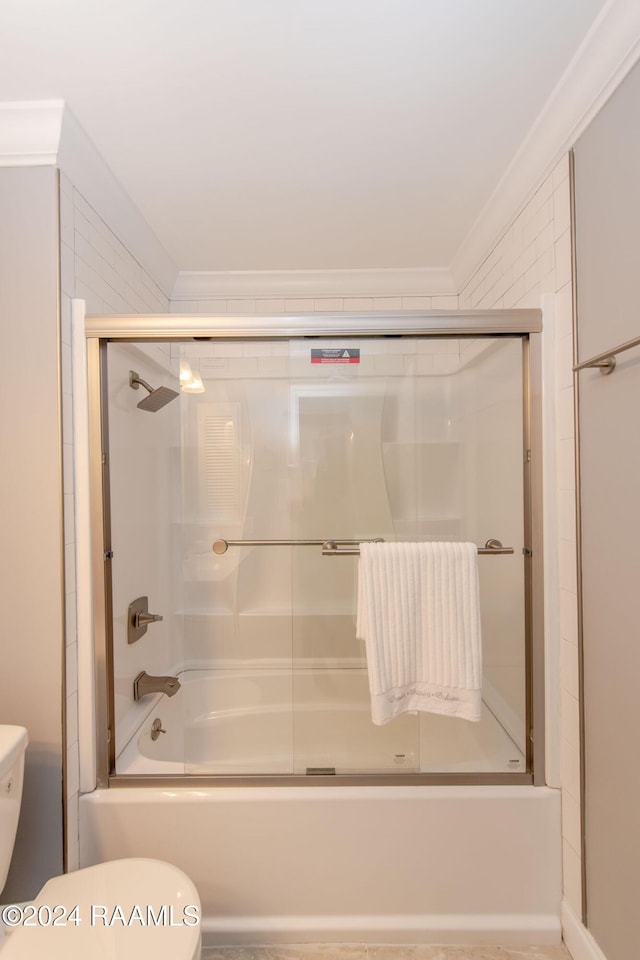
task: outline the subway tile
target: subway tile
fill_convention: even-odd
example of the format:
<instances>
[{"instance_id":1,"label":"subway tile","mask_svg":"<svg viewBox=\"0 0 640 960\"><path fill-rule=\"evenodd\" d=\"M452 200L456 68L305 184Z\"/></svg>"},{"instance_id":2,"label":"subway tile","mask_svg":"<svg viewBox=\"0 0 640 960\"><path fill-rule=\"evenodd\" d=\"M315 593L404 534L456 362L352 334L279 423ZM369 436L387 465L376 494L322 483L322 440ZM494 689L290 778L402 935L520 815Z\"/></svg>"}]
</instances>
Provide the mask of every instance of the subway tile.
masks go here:
<instances>
[{"instance_id":1,"label":"subway tile","mask_svg":"<svg viewBox=\"0 0 640 960\"><path fill-rule=\"evenodd\" d=\"M61 190L60 193L60 236L62 241L73 247L74 241L74 212L73 199L71 195Z\"/></svg>"},{"instance_id":2,"label":"subway tile","mask_svg":"<svg viewBox=\"0 0 640 960\"><path fill-rule=\"evenodd\" d=\"M71 345L72 338L71 325L71 297L63 292L60 299L60 313L61 339L62 343Z\"/></svg>"},{"instance_id":3,"label":"subway tile","mask_svg":"<svg viewBox=\"0 0 640 960\"><path fill-rule=\"evenodd\" d=\"M437 310L454 310L458 309L458 295L444 295L442 296L436 296L432 297L432 309Z\"/></svg>"},{"instance_id":4,"label":"subway tile","mask_svg":"<svg viewBox=\"0 0 640 960\"><path fill-rule=\"evenodd\" d=\"M314 300L312 299L295 298L293 299L285 300L285 313L307 313L314 312Z\"/></svg>"},{"instance_id":5,"label":"subway tile","mask_svg":"<svg viewBox=\"0 0 640 960\"><path fill-rule=\"evenodd\" d=\"M552 269L541 275L539 286L541 295L549 294L554 295L556 288L556 279L555 270Z\"/></svg>"},{"instance_id":6,"label":"subway tile","mask_svg":"<svg viewBox=\"0 0 640 960\"><path fill-rule=\"evenodd\" d=\"M258 373L258 362L256 358L230 358L228 368L230 376L242 378L247 377L255 377Z\"/></svg>"},{"instance_id":7,"label":"subway tile","mask_svg":"<svg viewBox=\"0 0 640 960\"><path fill-rule=\"evenodd\" d=\"M523 276L520 276L505 292L504 297L505 307L511 308L522 299L525 293L525 280Z\"/></svg>"},{"instance_id":8,"label":"subway tile","mask_svg":"<svg viewBox=\"0 0 640 960\"><path fill-rule=\"evenodd\" d=\"M577 646L562 639L560 649L561 689L566 691L577 700L579 699L579 655Z\"/></svg>"},{"instance_id":9,"label":"subway tile","mask_svg":"<svg viewBox=\"0 0 640 960\"><path fill-rule=\"evenodd\" d=\"M289 374L289 365L288 358L284 357L259 357L258 364L259 375L263 376L283 378L287 378Z\"/></svg>"},{"instance_id":10,"label":"subway tile","mask_svg":"<svg viewBox=\"0 0 640 960\"><path fill-rule=\"evenodd\" d=\"M559 281L569 282L571 279L571 242L570 231L568 230L561 234L555 242L555 257L557 276Z\"/></svg>"},{"instance_id":11,"label":"subway tile","mask_svg":"<svg viewBox=\"0 0 640 960\"><path fill-rule=\"evenodd\" d=\"M564 439L559 439L556 449L558 482L558 490L575 490L576 486L576 468L575 445L574 440Z\"/></svg>"},{"instance_id":12,"label":"subway tile","mask_svg":"<svg viewBox=\"0 0 640 960\"><path fill-rule=\"evenodd\" d=\"M73 489L74 465L73 452L73 448L72 444L68 442L63 442L63 494L73 494Z\"/></svg>"},{"instance_id":13,"label":"subway tile","mask_svg":"<svg viewBox=\"0 0 640 960\"><path fill-rule=\"evenodd\" d=\"M198 312L198 302L190 300L170 300L169 312L173 314L194 314Z\"/></svg>"},{"instance_id":14,"label":"subway tile","mask_svg":"<svg viewBox=\"0 0 640 960\"><path fill-rule=\"evenodd\" d=\"M432 310L432 297L428 296L408 296L401 298L402 306L402 310Z\"/></svg>"},{"instance_id":15,"label":"subway tile","mask_svg":"<svg viewBox=\"0 0 640 960\"><path fill-rule=\"evenodd\" d=\"M513 264L513 275L514 279L524 276L534 263L536 259L535 243L531 243L524 247L522 253Z\"/></svg>"},{"instance_id":16,"label":"subway tile","mask_svg":"<svg viewBox=\"0 0 640 960\"><path fill-rule=\"evenodd\" d=\"M76 280L75 275L74 252L72 247L63 241L60 246L60 266L61 292L70 298L76 296L75 292Z\"/></svg>"},{"instance_id":17,"label":"subway tile","mask_svg":"<svg viewBox=\"0 0 640 960\"><path fill-rule=\"evenodd\" d=\"M560 539L575 543L576 541L576 524L575 493L571 490L558 490L558 532Z\"/></svg>"},{"instance_id":18,"label":"subway tile","mask_svg":"<svg viewBox=\"0 0 640 960\"><path fill-rule=\"evenodd\" d=\"M197 309L197 313L211 316L224 315L228 314L229 312L226 299L217 298L215 299L209 299L198 301L196 305Z\"/></svg>"},{"instance_id":19,"label":"subway tile","mask_svg":"<svg viewBox=\"0 0 640 960\"><path fill-rule=\"evenodd\" d=\"M77 644L75 640L71 644L67 643L65 650L65 662L66 690L67 696L77 691L78 668L77 667Z\"/></svg>"},{"instance_id":20,"label":"subway tile","mask_svg":"<svg viewBox=\"0 0 640 960\"><path fill-rule=\"evenodd\" d=\"M77 596L75 586L75 581L70 584L69 579L65 570L65 577L66 581L65 588L65 624L66 628L65 633L65 641L68 649L74 646L77 651Z\"/></svg>"},{"instance_id":21,"label":"subway tile","mask_svg":"<svg viewBox=\"0 0 640 960\"><path fill-rule=\"evenodd\" d=\"M78 696L77 692L67 693L66 708L66 726L67 744L69 746L78 740Z\"/></svg>"},{"instance_id":22,"label":"subway tile","mask_svg":"<svg viewBox=\"0 0 640 960\"><path fill-rule=\"evenodd\" d=\"M387 311L392 312L398 311L403 309L402 297L377 297L372 299L373 310L379 312L383 312Z\"/></svg>"},{"instance_id":23,"label":"subway tile","mask_svg":"<svg viewBox=\"0 0 640 960\"><path fill-rule=\"evenodd\" d=\"M572 439L574 436L574 395L573 386L568 386L559 390L556 395L556 426L558 439Z\"/></svg>"},{"instance_id":24,"label":"subway tile","mask_svg":"<svg viewBox=\"0 0 640 960\"><path fill-rule=\"evenodd\" d=\"M556 381L558 389L562 389L573 385L573 340L572 336L566 336L556 340Z\"/></svg>"},{"instance_id":25,"label":"subway tile","mask_svg":"<svg viewBox=\"0 0 640 960\"><path fill-rule=\"evenodd\" d=\"M561 588L559 592L560 600L560 626L561 638L568 643L577 646L578 638L578 605L577 596L574 592Z\"/></svg>"},{"instance_id":26,"label":"subway tile","mask_svg":"<svg viewBox=\"0 0 640 960\"><path fill-rule=\"evenodd\" d=\"M63 442L72 446L74 436L73 431L73 400L70 392L71 384L67 385L63 385L62 402L62 430ZM71 476L67 478L67 484L71 489L67 492L72 492L73 484L73 471Z\"/></svg>"},{"instance_id":27,"label":"subway tile","mask_svg":"<svg viewBox=\"0 0 640 960\"><path fill-rule=\"evenodd\" d=\"M569 283L565 283L557 289L554 302L554 314L556 330L556 339L559 340L565 337L573 337L572 293L572 285Z\"/></svg>"},{"instance_id":28,"label":"subway tile","mask_svg":"<svg viewBox=\"0 0 640 960\"><path fill-rule=\"evenodd\" d=\"M404 370L404 357L401 355L376 355L374 358L374 367L376 372L387 375L399 374L403 374Z\"/></svg>"},{"instance_id":29,"label":"subway tile","mask_svg":"<svg viewBox=\"0 0 640 960\"><path fill-rule=\"evenodd\" d=\"M553 208L554 214L553 218L554 240L558 240L561 235L570 230L571 224L570 193L570 187L568 179L553 193Z\"/></svg>"},{"instance_id":30,"label":"subway tile","mask_svg":"<svg viewBox=\"0 0 640 960\"><path fill-rule=\"evenodd\" d=\"M554 191L558 189L562 182L569 177L569 155L567 152L557 164L552 173L552 178Z\"/></svg>"},{"instance_id":31,"label":"subway tile","mask_svg":"<svg viewBox=\"0 0 640 960\"><path fill-rule=\"evenodd\" d=\"M562 790L562 829L563 837L576 853L579 853L581 848L581 827L580 804L579 800L566 790Z\"/></svg>"},{"instance_id":32,"label":"subway tile","mask_svg":"<svg viewBox=\"0 0 640 960\"><path fill-rule=\"evenodd\" d=\"M64 570L65 572L65 593L75 592L76 588L76 557L75 542L65 544L64 548L65 560Z\"/></svg>"},{"instance_id":33,"label":"subway tile","mask_svg":"<svg viewBox=\"0 0 640 960\"><path fill-rule=\"evenodd\" d=\"M577 746L569 742L561 736L560 748L561 778L562 790L566 790L570 795L577 799L580 797L580 752Z\"/></svg>"},{"instance_id":34,"label":"subway tile","mask_svg":"<svg viewBox=\"0 0 640 960\"><path fill-rule=\"evenodd\" d=\"M564 739L578 751L580 747L580 727L579 704L579 700L564 688L561 692L561 737Z\"/></svg>"},{"instance_id":35,"label":"subway tile","mask_svg":"<svg viewBox=\"0 0 640 960\"><path fill-rule=\"evenodd\" d=\"M244 299L233 299L227 300L227 311L230 315L239 314L256 314L256 302L254 299L246 298Z\"/></svg>"},{"instance_id":36,"label":"subway tile","mask_svg":"<svg viewBox=\"0 0 640 960\"><path fill-rule=\"evenodd\" d=\"M559 581L561 589L565 589L571 592L577 592L576 547L575 543L569 541L561 540L558 547L559 551Z\"/></svg>"},{"instance_id":37,"label":"subway tile","mask_svg":"<svg viewBox=\"0 0 640 960\"><path fill-rule=\"evenodd\" d=\"M79 869L80 865L79 840L79 793L77 792L71 795L67 794L66 807L67 825L66 829L67 849L67 870L71 871Z\"/></svg>"},{"instance_id":38,"label":"subway tile","mask_svg":"<svg viewBox=\"0 0 640 960\"><path fill-rule=\"evenodd\" d=\"M255 312L257 315L268 314L279 315L285 313L285 303L284 299L278 298L264 298L255 300Z\"/></svg>"},{"instance_id":39,"label":"subway tile","mask_svg":"<svg viewBox=\"0 0 640 960\"><path fill-rule=\"evenodd\" d=\"M79 792L79 761L78 742L76 741L69 746L67 750L67 774L66 785L67 795L72 795Z\"/></svg>"},{"instance_id":40,"label":"subway tile","mask_svg":"<svg viewBox=\"0 0 640 960\"><path fill-rule=\"evenodd\" d=\"M75 526L74 503L74 495L70 493L64 494L63 503L64 535L64 544L75 543Z\"/></svg>"},{"instance_id":41,"label":"subway tile","mask_svg":"<svg viewBox=\"0 0 640 960\"><path fill-rule=\"evenodd\" d=\"M538 209L546 203L552 195L554 190L553 177L550 175L545 179L536 192L532 201L537 209Z\"/></svg>"},{"instance_id":42,"label":"subway tile","mask_svg":"<svg viewBox=\"0 0 640 960\"><path fill-rule=\"evenodd\" d=\"M368 312L372 311L372 298L354 297L346 297L343 302L343 308L345 312Z\"/></svg>"},{"instance_id":43,"label":"subway tile","mask_svg":"<svg viewBox=\"0 0 640 960\"><path fill-rule=\"evenodd\" d=\"M343 298L319 298L314 300L314 308L315 312L324 312L329 313L342 312L344 308L344 302Z\"/></svg>"},{"instance_id":44,"label":"subway tile","mask_svg":"<svg viewBox=\"0 0 640 960\"><path fill-rule=\"evenodd\" d=\"M577 916L580 916L582 911L581 894L581 860L577 852L565 841L563 844L563 890L565 899Z\"/></svg>"}]
</instances>

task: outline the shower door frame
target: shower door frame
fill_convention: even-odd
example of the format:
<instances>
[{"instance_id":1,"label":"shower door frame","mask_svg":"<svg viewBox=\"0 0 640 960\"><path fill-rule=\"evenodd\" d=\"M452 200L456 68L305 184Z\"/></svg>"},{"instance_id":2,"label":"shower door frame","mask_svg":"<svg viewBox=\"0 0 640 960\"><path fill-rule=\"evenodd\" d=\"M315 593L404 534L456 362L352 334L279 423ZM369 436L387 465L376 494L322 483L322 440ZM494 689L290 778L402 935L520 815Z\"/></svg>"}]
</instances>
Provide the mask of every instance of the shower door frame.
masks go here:
<instances>
[{"instance_id":1,"label":"shower door frame","mask_svg":"<svg viewBox=\"0 0 640 960\"><path fill-rule=\"evenodd\" d=\"M92 592L94 630L96 765L98 787L129 787L298 786L531 785L545 785L545 693L542 502L542 313L538 308L484 311L411 311L380 313L221 316L165 314L155 315L87 315L86 320L91 516ZM109 479L106 353L108 342L165 342L275 340L298 338L322 339L393 338L483 338L521 338L523 345L523 499L526 720L526 773L467 773L353 774L325 776L277 775L211 775L115 774L114 692L113 675L110 483Z\"/></svg>"}]
</instances>

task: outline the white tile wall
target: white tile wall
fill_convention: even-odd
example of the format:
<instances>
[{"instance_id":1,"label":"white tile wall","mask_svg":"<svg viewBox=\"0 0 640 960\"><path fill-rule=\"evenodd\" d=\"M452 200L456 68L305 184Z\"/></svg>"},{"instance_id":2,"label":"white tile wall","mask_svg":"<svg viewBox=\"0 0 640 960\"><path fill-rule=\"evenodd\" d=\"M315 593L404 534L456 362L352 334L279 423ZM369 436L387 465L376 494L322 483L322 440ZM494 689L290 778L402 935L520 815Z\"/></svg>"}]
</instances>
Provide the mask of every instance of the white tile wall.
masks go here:
<instances>
[{"instance_id":1,"label":"white tile wall","mask_svg":"<svg viewBox=\"0 0 640 960\"><path fill-rule=\"evenodd\" d=\"M77 657L73 452L71 338L71 298L86 299L88 313L111 313L168 312L170 303L159 288L62 172L60 179L62 379L63 401L63 461L66 594L66 694L67 772L66 795L67 869L76 869L79 865L78 820L79 779L78 736Z\"/></svg>"},{"instance_id":2,"label":"white tile wall","mask_svg":"<svg viewBox=\"0 0 640 960\"><path fill-rule=\"evenodd\" d=\"M580 845L580 794L578 704L578 672L573 391L573 350L569 163L568 156L561 160L460 292L460 308L540 307L542 294L554 293L554 313L556 352L555 382L558 532L557 543L560 595L560 666L561 712L560 747L563 808L564 896L578 916L581 912Z\"/></svg>"},{"instance_id":3,"label":"white tile wall","mask_svg":"<svg viewBox=\"0 0 640 960\"><path fill-rule=\"evenodd\" d=\"M458 308L458 295L433 297L400 296L394 297L372 297L298 298L288 299L270 298L231 300L223 298L215 298L200 300L171 300L171 313L182 314L197 313L214 316L240 314L274 314L323 312L327 313L360 312L389 312L409 310L454 310Z\"/></svg>"}]
</instances>

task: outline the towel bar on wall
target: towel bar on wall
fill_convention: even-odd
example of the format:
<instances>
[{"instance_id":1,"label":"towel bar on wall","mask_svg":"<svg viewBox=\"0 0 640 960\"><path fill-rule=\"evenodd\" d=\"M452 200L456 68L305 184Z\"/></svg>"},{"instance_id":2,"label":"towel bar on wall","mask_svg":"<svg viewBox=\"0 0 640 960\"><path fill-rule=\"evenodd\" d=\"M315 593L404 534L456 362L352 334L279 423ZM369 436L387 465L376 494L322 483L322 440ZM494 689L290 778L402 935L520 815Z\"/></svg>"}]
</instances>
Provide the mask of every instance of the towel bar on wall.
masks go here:
<instances>
[{"instance_id":1,"label":"towel bar on wall","mask_svg":"<svg viewBox=\"0 0 640 960\"><path fill-rule=\"evenodd\" d=\"M384 542L383 538L368 539L362 538L358 540L338 540L334 539L318 540L235 540L215 539L212 548L214 553L218 555L224 555L230 546L322 546L322 556L355 556L359 555L358 545L362 542ZM477 547L479 555L501 555L514 554L516 548L510 547L504 547L500 541L495 539L488 539L483 547Z\"/></svg>"},{"instance_id":2,"label":"towel bar on wall","mask_svg":"<svg viewBox=\"0 0 640 960\"><path fill-rule=\"evenodd\" d=\"M640 345L640 336L626 342L611 350L604 352L589 359L573 367L574 372L578 372L585 369L592 368L599 368L601 373L605 375L612 373L616 366L616 355Z\"/></svg>"}]
</instances>

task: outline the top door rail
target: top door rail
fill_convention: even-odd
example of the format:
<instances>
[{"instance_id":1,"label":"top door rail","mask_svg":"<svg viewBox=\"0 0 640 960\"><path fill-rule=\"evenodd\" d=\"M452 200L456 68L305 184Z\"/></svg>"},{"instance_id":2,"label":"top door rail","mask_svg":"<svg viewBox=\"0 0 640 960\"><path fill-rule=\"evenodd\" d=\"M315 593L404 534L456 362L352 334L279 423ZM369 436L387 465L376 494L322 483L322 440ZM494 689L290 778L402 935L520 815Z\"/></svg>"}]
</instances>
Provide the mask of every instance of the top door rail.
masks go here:
<instances>
[{"instance_id":1,"label":"top door rail","mask_svg":"<svg viewBox=\"0 0 640 960\"><path fill-rule=\"evenodd\" d=\"M620 345L613 349L597 355L573 367L574 372L578 372L584 369L593 368L599 368L602 374L605 375L612 373L616 366L616 356L621 353L640 345L640 337L636 337Z\"/></svg>"}]
</instances>

